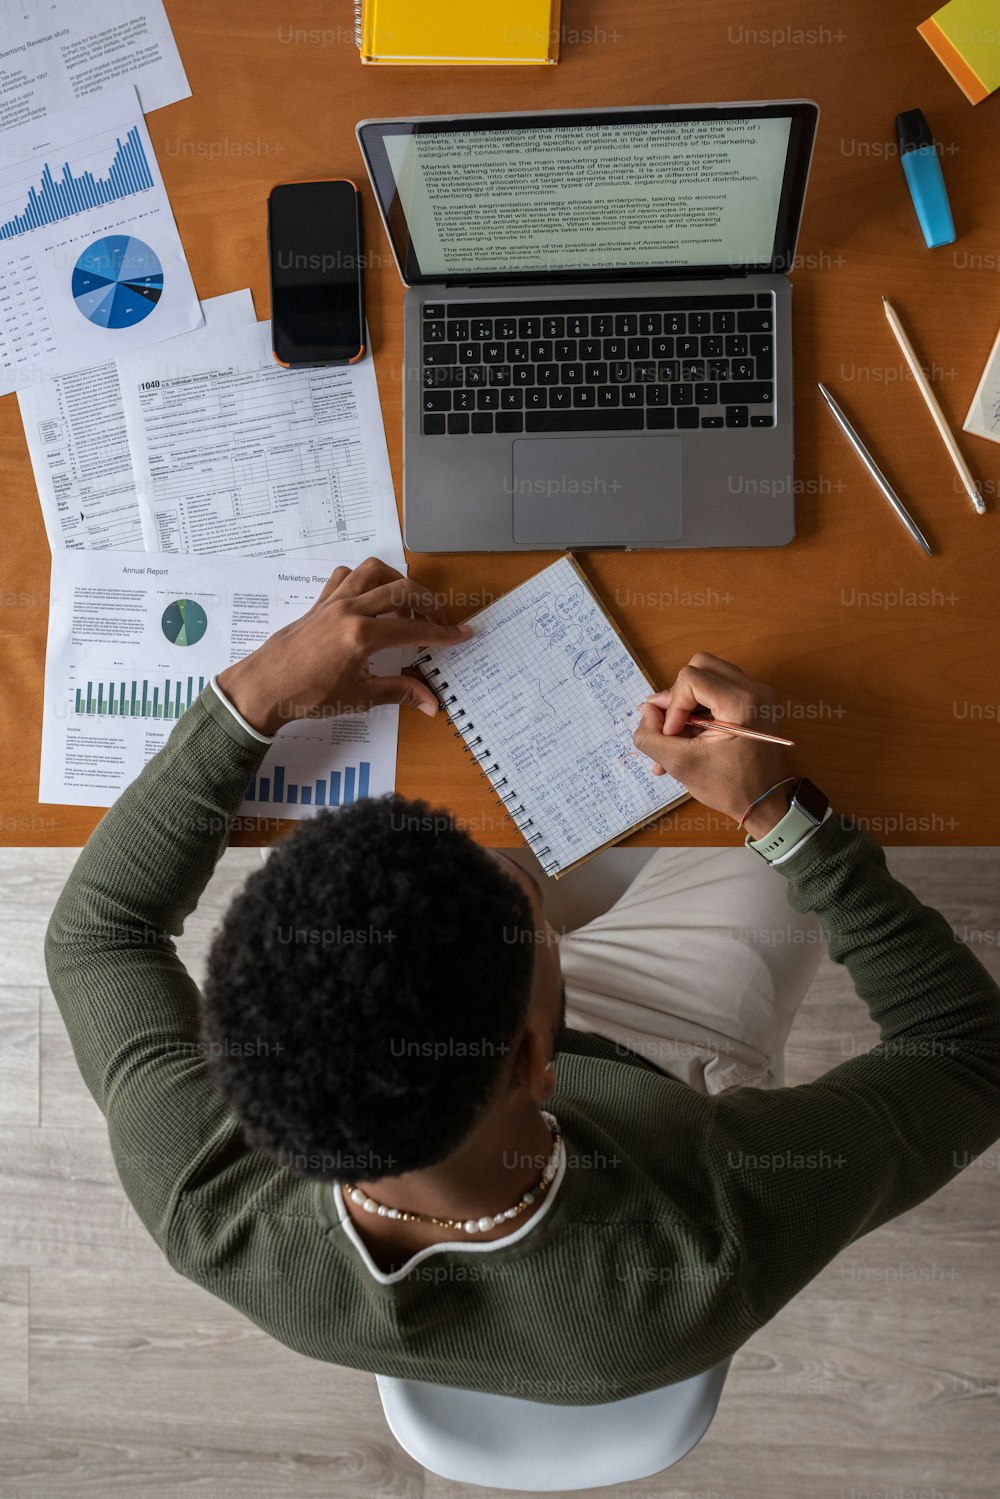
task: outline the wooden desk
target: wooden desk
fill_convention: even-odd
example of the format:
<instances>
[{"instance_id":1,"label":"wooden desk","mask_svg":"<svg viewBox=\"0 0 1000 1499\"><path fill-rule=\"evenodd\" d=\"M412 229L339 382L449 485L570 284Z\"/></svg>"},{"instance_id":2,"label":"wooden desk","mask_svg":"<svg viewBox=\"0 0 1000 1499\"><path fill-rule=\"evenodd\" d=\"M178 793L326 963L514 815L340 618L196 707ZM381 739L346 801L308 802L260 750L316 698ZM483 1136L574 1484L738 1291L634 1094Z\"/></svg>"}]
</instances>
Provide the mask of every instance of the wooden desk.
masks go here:
<instances>
[{"instance_id":1,"label":"wooden desk","mask_svg":"<svg viewBox=\"0 0 1000 1499\"><path fill-rule=\"evenodd\" d=\"M965 498L882 314L880 292L893 297L955 429L959 430L996 331L1000 301L1000 95L972 108L914 30L932 0L739 4L726 0L564 0L564 58L554 69L361 68L354 46L348 0L167 0L194 97L150 114L148 124L200 296L251 285L259 316L268 316L264 199L277 179L364 174L352 128L364 116L806 96L820 102L822 114L795 281L798 537L786 550L588 554L585 565L642 656L665 684L696 649L710 649L778 687L799 767L883 843L1000 844L1000 631L998 625L1000 446L963 435L967 462L985 486L989 514L978 518ZM17 845L84 843L100 811L37 805L49 556L14 396L0 402L5 537L0 586L2 672L0 842ZM398 789L449 807L481 842L513 845L518 835L443 723L406 711L400 730ZM365 180L369 314L394 481L401 496L402 290ZM940 146L959 239L936 252L924 249L895 149L894 115L917 104L925 110ZM411 557L413 574L454 602L455 617L524 579L550 554ZM816 380L828 382L865 433L938 554L927 560L908 537L821 406ZM637 842L717 845L736 840L733 823L690 803ZM272 823L233 841L267 841L286 825Z\"/></svg>"}]
</instances>

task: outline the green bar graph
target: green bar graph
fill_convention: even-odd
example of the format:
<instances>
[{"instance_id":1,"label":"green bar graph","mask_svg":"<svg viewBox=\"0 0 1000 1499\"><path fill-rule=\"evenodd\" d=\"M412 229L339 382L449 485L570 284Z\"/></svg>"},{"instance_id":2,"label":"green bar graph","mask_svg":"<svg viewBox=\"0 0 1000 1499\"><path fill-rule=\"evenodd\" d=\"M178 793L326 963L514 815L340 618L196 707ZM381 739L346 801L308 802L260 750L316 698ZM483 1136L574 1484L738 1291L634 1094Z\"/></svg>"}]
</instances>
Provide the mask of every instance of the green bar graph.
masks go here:
<instances>
[{"instance_id":1,"label":"green bar graph","mask_svg":"<svg viewBox=\"0 0 1000 1499\"><path fill-rule=\"evenodd\" d=\"M134 679L115 682L89 681L71 689L72 712L81 716L93 716L177 720L206 686L205 677L182 679L168 679L153 687L151 699L149 679Z\"/></svg>"}]
</instances>

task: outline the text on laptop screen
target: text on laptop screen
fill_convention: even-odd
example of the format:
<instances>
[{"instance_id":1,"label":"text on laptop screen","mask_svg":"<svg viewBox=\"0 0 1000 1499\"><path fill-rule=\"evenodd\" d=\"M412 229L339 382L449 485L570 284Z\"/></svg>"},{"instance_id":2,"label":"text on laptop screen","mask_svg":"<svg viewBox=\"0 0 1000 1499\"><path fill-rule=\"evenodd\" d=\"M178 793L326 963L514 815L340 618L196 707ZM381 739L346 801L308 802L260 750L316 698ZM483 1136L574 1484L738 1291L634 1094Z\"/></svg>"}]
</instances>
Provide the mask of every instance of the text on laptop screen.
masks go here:
<instances>
[{"instance_id":1,"label":"text on laptop screen","mask_svg":"<svg viewBox=\"0 0 1000 1499\"><path fill-rule=\"evenodd\" d=\"M554 128L436 131L425 126L416 134L387 135L384 144L420 271L425 276L745 265L769 262L773 254L792 118L780 116L765 118L659 121Z\"/></svg>"}]
</instances>

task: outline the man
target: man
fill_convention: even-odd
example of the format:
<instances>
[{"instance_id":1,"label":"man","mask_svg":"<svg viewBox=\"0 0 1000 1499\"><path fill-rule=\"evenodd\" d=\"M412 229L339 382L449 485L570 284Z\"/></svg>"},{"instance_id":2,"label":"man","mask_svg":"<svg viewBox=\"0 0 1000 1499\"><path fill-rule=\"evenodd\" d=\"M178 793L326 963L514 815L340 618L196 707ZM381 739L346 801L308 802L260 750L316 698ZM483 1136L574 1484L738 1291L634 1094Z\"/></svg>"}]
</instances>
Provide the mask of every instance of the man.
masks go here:
<instances>
[{"instance_id":1,"label":"man","mask_svg":"<svg viewBox=\"0 0 1000 1499\"><path fill-rule=\"evenodd\" d=\"M769 692L730 664L700 655L645 709L635 745L707 805L740 820L757 849L658 853L611 912L559 944L547 924L537 883L505 858L482 849L425 805L390 798L315 817L278 847L233 903L213 946L204 1000L172 948L226 843L228 823L277 729L296 719L398 700L434 712L432 693L416 677L372 678L367 661L382 646L461 641L419 584L374 560L335 571L312 610L211 683L93 834L57 904L46 939L47 969L85 1079L104 1113L123 1187L167 1259L287 1345L315 1358L377 1372L567 1405L615 1401L707 1370L737 1349L846 1245L930 1196L1000 1135L1000 992L946 924L888 875L880 849L842 818L815 816L806 836L789 834L787 764L778 746L684 726L696 703L745 726L764 712ZM816 962L812 911L881 1029L882 1043L799 1088L773 1087L777 1054ZM787 846L772 870L759 855L777 826Z\"/></svg>"}]
</instances>

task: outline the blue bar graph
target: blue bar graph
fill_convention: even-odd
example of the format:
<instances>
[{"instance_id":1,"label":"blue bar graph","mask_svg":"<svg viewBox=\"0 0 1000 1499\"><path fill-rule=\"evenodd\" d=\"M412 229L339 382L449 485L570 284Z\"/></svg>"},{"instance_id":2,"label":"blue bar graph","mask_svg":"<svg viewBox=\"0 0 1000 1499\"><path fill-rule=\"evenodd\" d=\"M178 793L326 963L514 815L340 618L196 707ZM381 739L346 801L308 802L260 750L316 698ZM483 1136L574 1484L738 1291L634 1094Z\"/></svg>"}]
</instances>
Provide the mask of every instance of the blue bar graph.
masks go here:
<instances>
[{"instance_id":1,"label":"blue bar graph","mask_svg":"<svg viewBox=\"0 0 1000 1499\"><path fill-rule=\"evenodd\" d=\"M75 177L68 162L63 163L60 180L56 180L48 163L43 167L39 185L29 187L24 212L0 224L0 239L10 239L36 228L154 187L153 178L137 126L129 129L124 143L116 136L116 151L106 177L95 177L89 170Z\"/></svg>"},{"instance_id":2,"label":"blue bar graph","mask_svg":"<svg viewBox=\"0 0 1000 1499\"><path fill-rule=\"evenodd\" d=\"M286 766L279 764L273 766L271 776L262 775L252 780L244 798L248 802L290 805L331 806L348 805L369 795L371 762L361 761L357 766L345 767L343 772L333 771L309 784L286 781Z\"/></svg>"}]
</instances>

